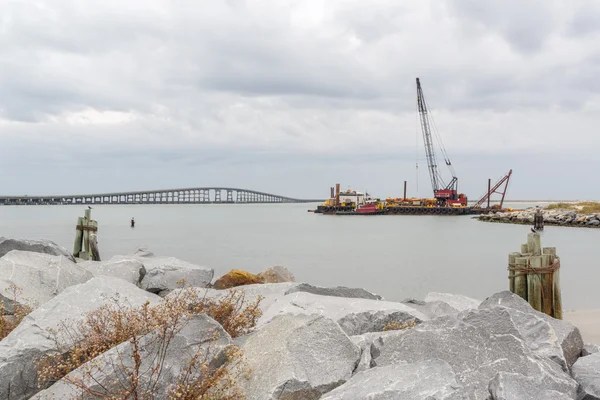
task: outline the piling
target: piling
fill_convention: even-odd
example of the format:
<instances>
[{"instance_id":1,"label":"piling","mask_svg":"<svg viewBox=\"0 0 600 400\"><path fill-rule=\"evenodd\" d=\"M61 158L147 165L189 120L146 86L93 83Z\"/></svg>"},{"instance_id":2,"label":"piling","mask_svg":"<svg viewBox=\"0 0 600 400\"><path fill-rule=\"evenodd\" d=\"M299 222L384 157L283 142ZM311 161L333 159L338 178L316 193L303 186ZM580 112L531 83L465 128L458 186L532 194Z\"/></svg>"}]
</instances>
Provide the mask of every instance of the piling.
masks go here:
<instances>
[{"instance_id":1,"label":"piling","mask_svg":"<svg viewBox=\"0 0 600 400\"><path fill-rule=\"evenodd\" d=\"M542 248L540 233L528 233L527 243L521 245L521 253L509 253L509 290L523 298L535 309L557 319L562 319L562 304L559 275L560 260L556 253L556 248L550 247Z\"/></svg>"},{"instance_id":2,"label":"piling","mask_svg":"<svg viewBox=\"0 0 600 400\"><path fill-rule=\"evenodd\" d=\"M516 261L516 258L521 256L521 253L514 252L509 254L509 258L508 263L509 268L514 265L515 265ZM509 278L509 287L511 292L515 293L515 277L513 276Z\"/></svg>"},{"instance_id":3,"label":"piling","mask_svg":"<svg viewBox=\"0 0 600 400\"><path fill-rule=\"evenodd\" d=\"M76 236L75 238L73 255L78 258L85 260L91 259L95 261L100 261L100 257L97 242L96 232L98 231L98 225L97 221L91 219L91 209L85 209L85 217L78 217L76 228Z\"/></svg>"},{"instance_id":4,"label":"piling","mask_svg":"<svg viewBox=\"0 0 600 400\"><path fill-rule=\"evenodd\" d=\"M407 181L404 181L404 189L403 200L406 201L407 199Z\"/></svg>"}]
</instances>

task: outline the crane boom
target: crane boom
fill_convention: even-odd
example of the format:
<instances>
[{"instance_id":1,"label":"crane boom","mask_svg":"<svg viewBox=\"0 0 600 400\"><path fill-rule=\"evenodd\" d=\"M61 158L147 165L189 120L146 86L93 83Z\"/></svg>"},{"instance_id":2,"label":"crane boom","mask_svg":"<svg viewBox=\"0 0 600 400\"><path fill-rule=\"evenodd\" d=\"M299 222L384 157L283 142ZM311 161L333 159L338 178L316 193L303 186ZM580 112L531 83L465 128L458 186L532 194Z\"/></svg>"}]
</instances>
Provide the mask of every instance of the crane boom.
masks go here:
<instances>
[{"instance_id":1,"label":"crane boom","mask_svg":"<svg viewBox=\"0 0 600 400\"><path fill-rule=\"evenodd\" d=\"M422 131L425 148L427 162L434 193L438 191L444 184L438 170L437 163L432 140L429 120L427 106L424 97L419 78L416 78L417 90L417 96L418 109L420 117Z\"/></svg>"},{"instance_id":2,"label":"crane boom","mask_svg":"<svg viewBox=\"0 0 600 400\"><path fill-rule=\"evenodd\" d=\"M500 208L502 208L508 186L512 173L512 169L503 177L490 189L488 189L488 192L479 199L471 208L480 208L483 203L490 198L493 194L497 193L502 195L500 203ZM505 184L504 188L501 193L497 191L502 184ZM488 202L488 208L489 206L489 200Z\"/></svg>"},{"instance_id":3,"label":"crane boom","mask_svg":"<svg viewBox=\"0 0 600 400\"><path fill-rule=\"evenodd\" d=\"M453 203L460 203L466 206L467 198L457 193L458 179L455 175L451 163L439 136L436 132L436 135L444 157L445 164L449 167L452 174L452 180L446 185L439 172L435 153L433 145L432 133L428 110L419 78L416 78L417 90L417 100L425 149L428 168L435 198L442 204L449 205Z\"/></svg>"}]
</instances>

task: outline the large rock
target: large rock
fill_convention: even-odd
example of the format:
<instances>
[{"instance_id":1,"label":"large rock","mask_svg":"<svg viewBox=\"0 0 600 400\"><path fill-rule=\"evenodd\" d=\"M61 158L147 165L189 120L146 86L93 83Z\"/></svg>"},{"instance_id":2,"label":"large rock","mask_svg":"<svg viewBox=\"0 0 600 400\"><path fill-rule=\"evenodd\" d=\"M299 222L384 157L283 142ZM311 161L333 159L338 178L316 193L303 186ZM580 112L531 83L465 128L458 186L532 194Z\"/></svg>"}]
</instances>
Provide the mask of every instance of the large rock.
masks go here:
<instances>
[{"instance_id":1,"label":"large rock","mask_svg":"<svg viewBox=\"0 0 600 400\"><path fill-rule=\"evenodd\" d=\"M361 357L359 362L354 371L355 374L369 369L375 367L374 359L380 354L380 349L388 338L393 336L397 336L403 333L405 330L390 330L382 332L372 332L361 335L351 336L350 339L361 349Z\"/></svg>"},{"instance_id":2,"label":"large rock","mask_svg":"<svg viewBox=\"0 0 600 400\"><path fill-rule=\"evenodd\" d=\"M328 296L323 296L301 292L286 295L278 300L262 315L257 326L261 326L277 315L286 314L321 314L337 322L348 336L371 332L382 331L385 326L391 322L397 322L401 323L411 321L418 323L428 319L424 314L404 304L377 300L371 300L359 298L347 298Z\"/></svg>"},{"instance_id":3,"label":"large rock","mask_svg":"<svg viewBox=\"0 0 600 400\"><path fill-rule=\"evenodd\" d=\"M282 399L315 400L348 380L359 361L360 350L342 331L336 323L325 317L316 315L283 315L275 318L261 329L243 339L242 346L246 361L252 372L248 380L240 380L240 385L247 395L247 400L271 400Z\"/></svg>"},{"instance_id":4,"label":"large rock","mask_svg":"<svg viewBox=\"0 0 600 400\"><path fill-rule=\"evenodd\" d=\"M595 344L585 344L583 347L581 354L581 356L587 356L596 353L600 352L600 346Z\"/></svg>"},{"instance_id":5,"label":"large rock","mask_svg":"<svg viewBox=\"0 0 600 400\"><path fill-rule=\"evenodd\" d=\"M489 310L481 310L466 312L462 318L444 317L422 323L400 335L389 337L374 359L375 366L384 366L406 362L411 363L433 359L444 360L450 364L457 375L457 380L462 384L469 399L487 399L489 395L489 382L500 372L516 373L535 378L539 390L552 390L574 397L578 386L569 375L563 371L559 365L533 353L522 339L508 311L500 307Z\"/></svg>"},{"instance_id":6,"label":"large rock","mask_svg":"<svg viewBox=\"0 0 600 400\"><path fill-rule=\"evenodd\" d=\"M86 261L77 264L84 268L94 276L109 276L123 279L128 282L140 287L142 286L142 281L147 272L142 262L135 259L124 259L120 260L96 261Z\"/></svg>"},{"instance_id":7,"label":"large rock","mask_svg":"<svg viewBox=\"0 0 600 400\"><path fill-rule=\"evenodd\" d=\"M548 400L574 400L573 393L562 393L555 390L549 390L543 389L543 383L533 377L526 376L519 374L513 373L499 372L491 381L489 387L489 392L493 400L535 400L539 399Z\"/></svg>"},{"instance_id":8,"label":"large rock","mask_svg":"<svg viewBox=\"0 0 600 400\"><path fill-rule=\"evenodd\" d=\"M212 281L214 274L213 269L192 264L174 257L122 256L115 256L110 259L111 262L127 260L138 260L145 266L146 274L142 280L141 285L143 289L157 294L162 292L164 294L181 286L178 282L185 279L185 285L193 287L205 287Z\"/></svg>"},{"instance_id":9,"label":"large rock","mask_svg":"<svg viewBox=\"0 0 600 400\"><path fill-rule=\"evenodd\" d=\"M70 261L74 262L76 261L72 254L62 247L51 241L47 240L29 240L0 237L0 257L1 257L13 250L27 251L32 252L67 257Z\"/></svg>"},{"instance_id":10,"label":"large rock","mask_svg":"<svg viewBox=\"0 0 600 400\"><path fill-rule=\"evenodd\" d=\"M68 321L74 323L84 320L88 313L106 304L140 306L147 302L158 303L160 298L118 278L104 277L95 277L83 284L72 286L66 289L61 293L32 312L5 338L0 343L0 399L26 399L38 392L36 367L34 363L45 355L54 353L56 348L54 336L49 330L61 332L64 322Z\"/></svg>"},{"instance_id":11,"label":"large rock","mask_svg":"<svg viewBox=\"0 0 600 400\"><path fill-rule=\"evenodd\" d=\"M153 257L155 256L153 252L152 252L146 247L139 247L130 254L131 256L138 257Z\"/></svg>"},{"instance_id":12,"label":"large rock","mask_svg":"<svg viewBox=\"0 0 600 400\"><path fill-rule=\"evenodd\" d=\"M262 283L261 279L256 275L246 271L233 269L217 279L213 285L214 288L219 290L231 288L245 285Z\"/></svg>"},{"instance_id":13,"label":"large rock","mask_svg":"<svg viewBox=\"0 0 600 400\"><path fill-rule=\"evenodd\" d=\"M600 353L595 353L584 357L582 357L575 362L572 368L572 374L575 379L580 385L580 399L585 400L600 400Z\"/></svg>"},{"instance_id":14,"label":"large rock","mask_svg":"<svg viewBox=\"0 0 600 400\"><path fill-rule=\"evenodd\" d=\"M549 323L554 331L562 349L568 368L570 368L579 357L583 348L583 341L579 329L566 321L552 318L545 314L537 311L532 308L529 303L517 295L509 291L504 291L495 294L481 303L480 308L483 309L495 306L500 306L515 309L538 317Z\"/></svg>"},{"instance_id":15,"label":"large rock","mask_svg":"<svg viewBox=\"0 0 600 400\"><path fill-rule=\"evenodd\" d=\"M0 299L4 302L6 313L13 314L17 304L30 306L35 308L49 300L67 288L88 281L93 275L66 257L26 251L13 250L0 259ZM11 293L11 285L17 286L22 293L16 297Z\"/></svg>"},{"instance_id":16,"label":"large rock","mask_svg":"<svg viewBox=\"0 0 600 400\"><path fill-rule=\"evenodd\" d=\"M481 301L465 296L456 294L431 292L427 294L424 300L426 302L434 302L439 301L443 302L447 304L453 308L459 311L471 310L472 309L476 309L480 306Z\"/></svg>"},{"instance_id":17,"label":"large rock","mask_svg":"<svg viewBox=\"0 0 600 400\"><path fill-rule=\"evenodd\" d=\"M161 347L165 342L155 333L151 333L139 339L142 357L139 371L143 372L139 379L139 398L143 398L146 393L142 390L152 387L152 398L167 399L174 388L182 371L188 366L193 354L202 353L201 360L211 360L210 367L220 367L226 358L220 354L231 342L231 338L215 320L202 314L190 317L181 330L169 339L168 346ZM107 398L119 398L119 382L127 388L127 373L134 370L133 345L129 342L124 342L73 371L68 376L32 398L42 400L74 398L83 399L96 399L68 382L67 378L72 382L86 381L89 389ZM159 377L152 369L157 355L160 355L162 371Z\"/></svg>"},{"instance_id":18,"label":"large rock","mask_svg":"<svg viewBox=\"0 0 600 400\"><path fill-rule=\"evenodd\" d=\"M430 319L434 319L439 317L448 316L456 316L459 314L459 310L456 309L445 302L441 301L434 301L430 302L422 301L414 299L408 299L401 302L421 312L425 315Z\"/></svg>"},{"instance_id":19,"label":"large rock","mask_svg":"<svg viewBox=\"0 0 600 400\"><path fill-rule=\"evenodd\" d=\"M569 372L569 367L565 358L562 347L554 330L547 320L533 313L513 308L496 305L492 302L484 305L480 310L481 311L478 315L485 318L480 318L479 326L488 326L490 329L499 334L503 328L509 333L515 326L519 332L520 336L534 353L540 356L545 357L557 363L565 372ZM498 309L504 310L509 314L511 321L507 326L499 326L499 321L496 321L492 318Z\"/></svg>"},{"instance_id":20,"label":"large rock","mask_svg":"<svg viewBox=\"0 0 600 400\"><path fill-rule=\"evenodd\" d=\"M285 293L288 294L299 292L304 292L324 296L351 298L358 298L376 300L382 300L382 297L360 288L350 288L338 286L339 287L322 287L314 286L306 283L302 283L295 286Z\"/></svg>"},{"instance_id":21,"label":"large rock","mask_svg":"<svg viewBox=\"0 0 600 400\"><path fill-rule=\"evenodd\" d=\"M373 400L419 399L436 400L465 400L469 399L461 392L461 387L451 366L444 361L432 359L408 364L397 364L374 368L357 374L346 383L327 394L320 400L362 400L366 399Z\"/></svg>"},{"instance_id":22,"label":"large rock","mask_svg":"<svg viewBox=\"0 0 600 400\"><path fill-rule=\"evenodd\" d=\"M263 283L273 283L294 282L296 281L294 275L288 270L284 267L280 266L273 266L258 274L259 280Z\"/></svg>"}]
</instances>

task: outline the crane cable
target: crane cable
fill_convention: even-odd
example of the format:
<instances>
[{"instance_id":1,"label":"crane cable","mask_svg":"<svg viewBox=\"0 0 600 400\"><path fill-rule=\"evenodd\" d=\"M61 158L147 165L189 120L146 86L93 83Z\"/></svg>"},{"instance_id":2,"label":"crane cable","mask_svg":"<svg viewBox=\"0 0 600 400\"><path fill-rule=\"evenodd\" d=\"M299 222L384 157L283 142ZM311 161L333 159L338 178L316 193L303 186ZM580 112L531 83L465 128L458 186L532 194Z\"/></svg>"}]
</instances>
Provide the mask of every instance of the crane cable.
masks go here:
<instances>
[{"instance_id":1,"label":"crane cable","mask_svg":"<svg viewBox=\"0 0 600 400\"><path fill-rule=\"evenodd\" d=\"M430 119L432 123L432 130L440 148L444 161L448 167L453 177L457 176L456 175L454 169L442 140L434 118L426 101L427 107L429 113Z\"/></svg>"}]
</instances>

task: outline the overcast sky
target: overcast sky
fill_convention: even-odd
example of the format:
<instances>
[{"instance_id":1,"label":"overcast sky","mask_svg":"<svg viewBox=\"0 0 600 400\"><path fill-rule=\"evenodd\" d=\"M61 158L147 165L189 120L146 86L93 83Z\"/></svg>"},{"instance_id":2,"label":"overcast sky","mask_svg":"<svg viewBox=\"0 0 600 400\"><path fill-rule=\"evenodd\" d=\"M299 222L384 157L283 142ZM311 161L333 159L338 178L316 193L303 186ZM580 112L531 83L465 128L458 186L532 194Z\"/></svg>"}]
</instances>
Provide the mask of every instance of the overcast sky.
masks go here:
<instances>
[{"instance_id":1,"label":"overcast sky","mask_svg":"<svg viewBox=\"0 0 600 400\"><path fill-rule=\"evenodd\" d=\"M457 173L461 189L474 199L485 191L488 176L496 180L512 168L514 173L508 197L533 199L600 198L600 135L600 2L593 0L319 0L226 0L222 1L88 0L2 0L0 4L0 194L49 194L154 189L215 185L245 188L298 197L325 197L335 182L381 196L401 195L403 179L409 181L410 194L431 195L416 107L415 77L420 77L433 118Z\"/></svg>"}]
</instances>

